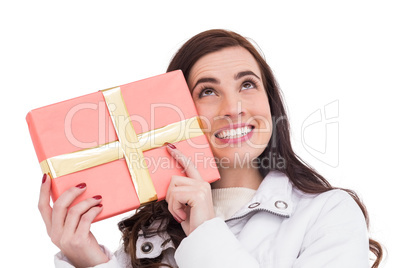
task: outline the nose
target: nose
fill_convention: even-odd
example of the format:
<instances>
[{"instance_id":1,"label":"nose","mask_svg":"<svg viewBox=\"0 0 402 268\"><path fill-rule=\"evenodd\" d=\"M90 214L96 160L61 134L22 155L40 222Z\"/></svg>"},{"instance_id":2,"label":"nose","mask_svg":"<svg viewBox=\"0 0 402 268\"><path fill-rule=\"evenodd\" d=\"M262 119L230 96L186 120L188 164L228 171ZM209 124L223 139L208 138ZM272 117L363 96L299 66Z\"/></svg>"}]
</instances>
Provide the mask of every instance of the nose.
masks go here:
<instances>
[{"instance_id":1,"label":"nose","mask_svg":"<svg viewBox=\"0 0 402 268\"><path fill-rule=\"evenodd\" d=\"M233 120L244 115L244 112L241 99L240 98L237 94L228 94L230 95L225 95L221 103L220 112L220 117Z\"/></svg>"}]
</instances>

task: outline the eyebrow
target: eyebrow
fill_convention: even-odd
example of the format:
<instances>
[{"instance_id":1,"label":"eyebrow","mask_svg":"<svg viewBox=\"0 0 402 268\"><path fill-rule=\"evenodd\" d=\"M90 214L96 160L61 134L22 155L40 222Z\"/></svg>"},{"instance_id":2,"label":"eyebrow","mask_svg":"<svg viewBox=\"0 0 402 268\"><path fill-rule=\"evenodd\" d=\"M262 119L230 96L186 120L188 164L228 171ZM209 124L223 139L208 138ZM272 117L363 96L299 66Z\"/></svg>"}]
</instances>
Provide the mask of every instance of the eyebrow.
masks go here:
<instances>
[{"instance_id":1,"label":"eyebrow","mask_svg":"<svg viewBox=\"0 0 402 268\"><path fill-rule=\"evenodd\" d=\"M211 83L218 84L221 82L218 79L210 77L205 77L207 78L202 78L198 80L191 90L192 93L195 88L196 88L198 84L203 83Z\"/></svg>"},{"instance_id":2,"label":"eyebrow","mask_svg":"<svg viewBox=\"0 0 402 268\"><path fill-rule=\"evenodd\" d=\"M220 82L218 79L211 77L206 77L204 78L200 78L196 83L191 90L192 93L197 86L197 85L201 83L209 83L220 84ZM254 72L250 71L243 71L234 75L234 79L237 80L241 79L242 77L250 75L254 76L260 80L261 80L259 76L257 76Z\"/></svg>"},{"instance_id":3,"label":"eyebrow","mask_svg":"<svg viewBox=\"0 0 402 268\"><path fill-rule=\"evenodd\" d=\"M259 76L257 76L254 72L250 71L242 71L244 72L240 72L234 76L234 79L237 80L245 76L251 75L254 76L260 80L261 80Z\"/></svg>"}]
</instances>

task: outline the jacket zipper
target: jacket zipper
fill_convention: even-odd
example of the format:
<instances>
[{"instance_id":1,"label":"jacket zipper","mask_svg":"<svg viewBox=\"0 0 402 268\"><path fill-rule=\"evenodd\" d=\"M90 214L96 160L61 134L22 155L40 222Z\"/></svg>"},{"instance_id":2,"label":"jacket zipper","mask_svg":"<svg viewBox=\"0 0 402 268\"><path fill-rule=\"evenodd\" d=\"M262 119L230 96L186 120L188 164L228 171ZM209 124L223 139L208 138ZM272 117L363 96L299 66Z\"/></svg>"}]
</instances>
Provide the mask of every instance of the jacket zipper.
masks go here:
<instances>
[{"instance_id":1,"label":"jacket zipper","mask_svg":"<svg viewBox=\"0 0 402 268\"><path fill-rule=\"evenodd\" d=\"M254 212L258 211L262 211L270 213L274 215L283 217L288 218L289 218L289 215L285 215L278 213L274 212L270 210L259 208L260 209L255 209L240 216L239 216L225 220L225 222L229 222L229 221L241 219L245 217Z\"/></svg>"}]
</instances>

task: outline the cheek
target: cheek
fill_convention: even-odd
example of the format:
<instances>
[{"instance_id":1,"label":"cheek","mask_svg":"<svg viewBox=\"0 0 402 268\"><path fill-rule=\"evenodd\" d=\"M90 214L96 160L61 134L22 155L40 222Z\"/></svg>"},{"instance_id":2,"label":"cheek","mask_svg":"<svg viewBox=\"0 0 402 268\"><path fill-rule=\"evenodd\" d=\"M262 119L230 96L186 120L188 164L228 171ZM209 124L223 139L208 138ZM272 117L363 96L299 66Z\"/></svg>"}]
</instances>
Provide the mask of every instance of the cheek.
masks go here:
<instances>
[{"instance_id":1,"label":"cheek","mask_svg":"<svg viewBox=\"0 0 402 268\"><path fill-rule=\"evenodd\" d=\"M268 144L268 143L272 136L273 130L273 126L272 119L268 102L268 100L264 101L259 100L261 101L256 101L255 104L253 111L254 117L258 123L258 130L256 130L261 135L257 135L260 144Z\"/></svg>"},{"instance_id":2,"label":"cheek","mask_svg":"<svg viewBox=\"0 0 402 268\"><path fill-rule=\"evenodd\" d=\"M260 121L260 127L263 134L264 132L265 136L271 136L273 131L273 127L271 115L270 113L265 114L267 115L261 116Z\"/></svg>"}]
</instances>

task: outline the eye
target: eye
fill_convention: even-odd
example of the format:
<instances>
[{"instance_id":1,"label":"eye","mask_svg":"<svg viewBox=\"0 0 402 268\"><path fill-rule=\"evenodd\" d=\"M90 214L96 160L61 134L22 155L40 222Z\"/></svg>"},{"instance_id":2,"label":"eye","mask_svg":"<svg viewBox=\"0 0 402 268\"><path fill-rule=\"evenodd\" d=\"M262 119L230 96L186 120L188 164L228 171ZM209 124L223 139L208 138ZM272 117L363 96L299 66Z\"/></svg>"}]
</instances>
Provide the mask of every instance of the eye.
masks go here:
<instances>
[{"instance_id":1,"label":"eye","mask_svg":"<svg viewBox=\"0 0 402 268\"><path fill-rule=\"evenodd\" d=\"M200 98L213 95L216 95L214 90L210 88L204 88L206 89L202 89L199 95Z\"/></svg>"},{"instance_id":2,"label":"eye","mask_svg":"<svg viewBox=\"0 0 402 268\"><path fill-rule=\"evenodd\" d=\"M256 88L256 86L255 82L251 81L245 81L244 83L243 81L242 88L240 89L245 90Z\"/></svg>"}]
</instances>

